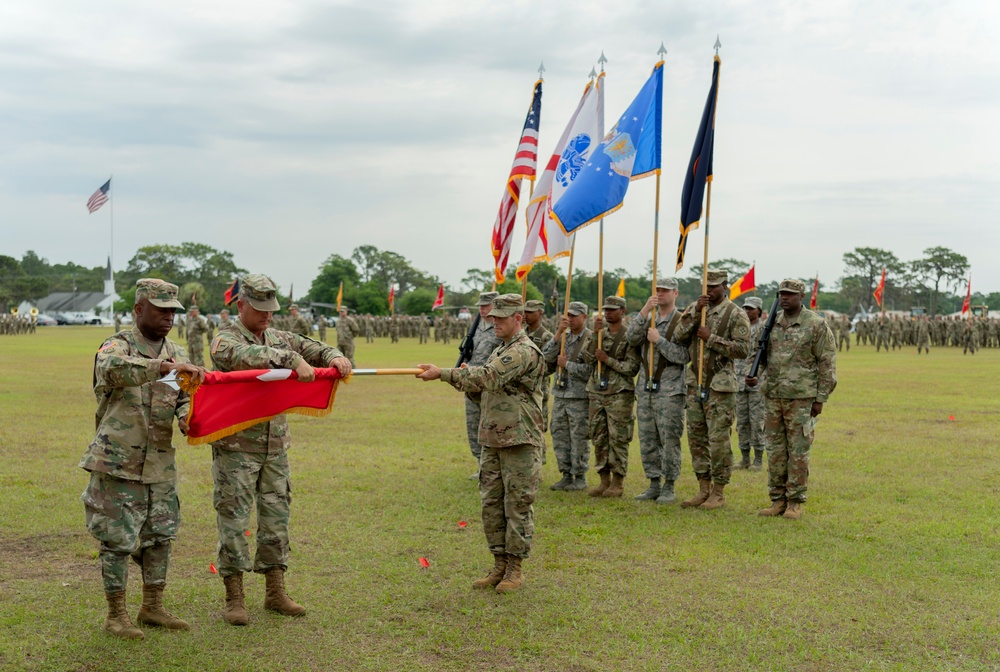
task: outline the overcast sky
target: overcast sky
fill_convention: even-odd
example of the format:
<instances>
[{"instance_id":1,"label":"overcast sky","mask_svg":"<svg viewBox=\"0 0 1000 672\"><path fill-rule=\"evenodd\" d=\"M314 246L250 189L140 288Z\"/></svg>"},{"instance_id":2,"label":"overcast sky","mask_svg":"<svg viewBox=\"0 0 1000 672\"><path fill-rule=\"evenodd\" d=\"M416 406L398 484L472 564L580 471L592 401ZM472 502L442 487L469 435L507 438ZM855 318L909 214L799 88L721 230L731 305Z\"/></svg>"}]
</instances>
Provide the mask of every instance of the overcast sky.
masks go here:
<instances>
[{"instance_id":1,"label":"overcast sky","mask_svg":"<svg viewBox=\"0 0 1000 672\"><path fill-rule=\"evenodd\" d=\"M712 46L719 33L723 60L716 133L710 259L734 257L756 262L759 281L796 276L833 284L843 271L842 254L857 246L883 247L909 261L931 246L946 245L970 258L974 291L1000 290L1000 131L1000 4L993 2L813 1L645 2L424 0L420 2L312 2L304 0L38 1L0 3L0 253L18 257L31 248L54 263L104 264L110 247L110 206L89 216L84 204L92 192L114 173L114 262L120 270L140 245L194 240L234 252L237 263L304 294L325 257L366 244L396 251L457 289L467 268L490 268L489 237L541 60L546 67L539 152L547 158L579 98L589 72L603 49L607 57L607 119L620 115L648 76L662 40L666 49L659 259L669 271L675 252L683 175L711 78ZM632 183L624 208L606 219L605 267L639 272L652 256L655 178ZM575 267L597 271L597 225L579 233ZM704 229L690 235L688 263L701 263ZM515 264L522 248L519 237L510 254Z\"/></svg>"}]
</instances>

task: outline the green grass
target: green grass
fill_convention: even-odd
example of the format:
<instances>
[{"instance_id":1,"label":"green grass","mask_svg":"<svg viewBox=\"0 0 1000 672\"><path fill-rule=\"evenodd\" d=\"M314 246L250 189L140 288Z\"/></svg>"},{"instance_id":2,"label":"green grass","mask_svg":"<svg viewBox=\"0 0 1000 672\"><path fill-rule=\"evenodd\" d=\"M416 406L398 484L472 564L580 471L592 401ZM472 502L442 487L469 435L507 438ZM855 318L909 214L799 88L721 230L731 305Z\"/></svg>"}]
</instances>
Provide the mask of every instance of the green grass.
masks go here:
<instances>
[{"instance_id":1,"label":"green grass","mask_svg":"<svg viewBox=\"0 0 1000 672\"><path fill-rule=\"evenodd\" d=\"M94 431L91 360L106 331L63 326L0 341L0 669L22 670L1000 670L998 510L1000 351L984 350L973 358L939 347L930 357L857 348L839 358L839 386L821 419L813 452L810 498L801 522L757 518L755 510L767 505L765 473L736 472L723 510L707 513L632 501L646 487L635 442L623 500L596 501L579 492L554 493L546 487L558 478L551 452L536 506L537 532L523 590L504 596L471 591L469 584L489 566L475 484L465 479L475 468L466 443L461 395L445 385L397 377L359 378L341 388L332 415L323 419L292 417L292 558L287 580L292 596L310 610L304 619L285 619L263 611L263 577L247 576L251 625L235 629L221 621L222 584L208 569L216 546L209 448L182 446L178 454L183 522L170 570L166 606L193 625L190 633L147 631L145 642L117 642L101 630L105 610L95 544L85 530L79 497L87 477L76 465ZM393 344L358 345L358 366L410 366L423 361L452 365L456 346ZM688 497L697 487L686 454L678 495ZM139 577L131 573L129 601L133 616L140 600Z\"/></svg>"}]
</instances>

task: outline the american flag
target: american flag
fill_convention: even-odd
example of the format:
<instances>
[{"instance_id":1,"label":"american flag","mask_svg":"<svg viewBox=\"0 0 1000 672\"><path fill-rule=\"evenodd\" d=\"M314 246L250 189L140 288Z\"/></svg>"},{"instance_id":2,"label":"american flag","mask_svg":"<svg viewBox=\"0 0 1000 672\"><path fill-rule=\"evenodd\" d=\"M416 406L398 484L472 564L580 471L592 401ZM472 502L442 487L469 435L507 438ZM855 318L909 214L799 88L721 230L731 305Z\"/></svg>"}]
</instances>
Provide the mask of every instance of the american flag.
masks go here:
<instances>
[{"instance_id":1,"label":"american flag","mask_svg":"<svg viewBox=\"0 0 1000 672\"><path fill-rule=\"evenodd\" d=\"M538 136L542 91L542 79L535 82L532 101L525 122L522 134L504 192L493 229L491 245L495 264L495 274L497 283L503 283L509 258L511 243L519 202L521 179L526 178L534 182L536 175Z\"/></svg>"},{"instance_id":2,"label":"american flag","mask_svg":"<svg viewBox=\"0 0 1000 672\"><path fill-rule=\"evenodd\" d=\"M111 180L109 180L91 195L86 204L89 212L92 213L96 211L108 201L108 193L110 189L110 184Z\"/></svg>"}]
</instances>

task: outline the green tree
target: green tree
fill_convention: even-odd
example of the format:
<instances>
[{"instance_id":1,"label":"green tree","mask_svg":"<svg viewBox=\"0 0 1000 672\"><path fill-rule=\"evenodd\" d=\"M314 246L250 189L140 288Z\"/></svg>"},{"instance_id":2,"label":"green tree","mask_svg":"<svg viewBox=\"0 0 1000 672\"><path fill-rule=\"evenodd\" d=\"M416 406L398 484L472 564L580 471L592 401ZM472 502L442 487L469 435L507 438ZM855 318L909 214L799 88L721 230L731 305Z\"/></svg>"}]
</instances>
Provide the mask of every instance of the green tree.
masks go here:
<instances>
[{"instance_id":1,"label":"green tree","mask_svg":"<svg viewBox=\"0 0 1000 672\"><path fill-rule=\"evenodd\" d=\"M930 315L937 315L938 298L943 282L945 287L957 288L965 278L969 268L968 258L940 245L923 250L924 257L910 263L910 267L917 277L929 283L933 284L930 305Z\"/></svg>"},{"instance_id":2,"label":"green tree","mask_svg":"<svg viewBox=\"0 0 1000 672\"><path fill-rule=\"evenodd\" d=\"M340 283L344 282L344 303L352 307L357 300L359 273L353 261L334 253L321 265L319 275L312 281L308 295L309 300L326 303L335 304L340 287Z\"/></svg>"},{"instance_id":3,"label":"green tree","mask_svg":"<svg viewBox=\"0 0 1000 672\"><path fill-rule=\"evenodd\" d=\"M878 248L864 247L857 247L852 251L844 254L845 274L838 282L842 292L846 292L853 305L861 306L873 304L872 294L878 283L883 269L887 270L887 275L884 301L890 298L889 294L895 293L896 280L906 272L906 265L897 258L892 252Z\"/></svg>"}]
</instances>

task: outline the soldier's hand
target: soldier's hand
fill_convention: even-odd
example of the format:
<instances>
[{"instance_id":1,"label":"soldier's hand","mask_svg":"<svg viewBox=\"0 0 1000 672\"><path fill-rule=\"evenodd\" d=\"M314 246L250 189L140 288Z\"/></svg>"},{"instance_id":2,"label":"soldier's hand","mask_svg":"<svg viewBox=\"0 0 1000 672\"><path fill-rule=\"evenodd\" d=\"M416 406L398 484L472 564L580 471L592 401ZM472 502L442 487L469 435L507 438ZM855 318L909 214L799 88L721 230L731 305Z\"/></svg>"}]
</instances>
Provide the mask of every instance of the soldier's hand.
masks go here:
<instances>
[{"instance_id":1,"label":"soldier's hand","mask_svg":"<svg viewBox=\"0 0 1000 672\"><path fill-rule=\"evenodd\" d=\"M658 297L654 293L647 301L640 312L646 318L652 310L657 307L658 303Z\"/></svg>"},{"instance_id":2,"label":"soldier's hand","mask_svg":"<svg viewBox=\"0 0 1000 672\"><path fill-rule=\"evenodd\" d=\"M419 375L417 373L415 377L424 381L431 381L440 379L441 375L441 369L433 364L418 364L418 366L422 371Z\"/></svg>"},{"instance_id":3,"label":"soldier's hand","mask_svg":"<svg viewBox=\"0 0 1000 672\"><path fill-rule=\"evenodd\" d=\"M178 418L178 426L181 432L186 436L189 430L188 424L185 418Z\"/></svg>"},{"instance_id":4,"label":"soldier's hand","mask_svg":"<svg viewBox=\"0 0 1000 672\"><path fill-rule=\"evenodd\" d=\"M696 310L700 311L707 308L710 304L710 300L708 295L702 295L697 298L696 304Z\"/></svg>"},{"instance_id":5,"label":"soldier's hand","mask_svg":"<svg viewBox=\"0 0 1000 672\"><path fill-rule=\"evenodd\" d=\"M302 359L295 369L297 375L297 379L301 382L312 382L315 378L315 373L313 368L309 363Z\"/></svg>"},{"instance_id":6,"label":"soldier's hand","mask_svg":"<svg viewBox=\"0 0 1000 672\"><path fill-rule=\"evenodd\" d=\"M822 412L823 408L823 402L813 402L811 412L811 417L815 417L819 416Z\"/></svg>"},{"instance_id":7,"label":"soldier's hand","mask_svg":"<svg viewBox=\"0 0 1000 672\"><path fill-rule=\"evenodd\" d=\"M464 369L470 368L469 367L467 362L463 362L459 368Z\"/></svg>"},{"instance_id":8,"label":"soldier's hand","mask_svg":"<svg viewBox=\"0 0 1000 672\"><path fill-rule=\"evenodd\" d=\"M656 328L649 327L647 331L647 339L650 343L655 344L659 342L663 338Z\"/></svg>"},{"instance_id":9,"label":"soldier's hand","mask_svg":"<svg viewBox=\"0 0 1000 672\"><path fill-rule=\"evenodd\" d=\"M342 378L346 378L352 371L352 366L349 359L346 357L338 357L333 359L331 363L335 368L337 368Z\"/></svg>"},{"instance_id":10,"label":"soldier's hand","mask_svg":"<svg viewBox=\"0 0 1000 672\"><path fill-rule=\"evenodd\" d=\"M609 358L607 353L602 349L596 349L595 354L596 358L602 363L606 363Z\"/></svg>"},{"instance_id":11,"label":"soldier's hand","mask_svg":"<svg viewBox=\"0 0 1000 672\"><path fill-rule=\"evenodd\" d=\"M179 363L163 361L160 366L160 375L164 375L174 370L177 374L185 373L189 375L191 379L195 381L199 384L204 381L204 377L207 372L203 367L199 367L189 363Z\"/></svg>"},{"instance_id":12,"label":"soldier's hand","mask_svg":"<svg viewBox=\"0 0 1000 672\"><path fill-rule=\"evenodd\" d=\"M559 368L565 368L568 362L568 357L564 354L562 354L557 357L557 364Z\"/></svg>"},{"instance_id":13,"label":"soldier's hand","mask_svg":"<svg viewBox=\"0 0 1000 672\"><path fill-rule=\"evenodd\" d=\"M704 341L707 341L711 335L711 329L707 326L700 326L697 332L697 336Z\"/></svg>"},{"instance_id":14,"label":"soldier's hand","mask_svg":"<svg viewBox=\"0 0 1000 672\"><path fill-rule=\"evenodd\" d=\"M564 315L560 320L557 332L557 335L560 335L564 332L569 328L569 320L568 316Z\"/></svg>"},{"instance_id":15,"label":"soldier's hand","mask_svg":"<svg viewBox=\"0 0 1000 672\"><path fill-rule=\"evenodd\" d=\"M758 377L754 377L746 376L745 381L746 386L751 387L756 387L758 383L759 379Z\"/></svg>"},{"instance_id":16,"label":"soldier's hand","mask_svg":"<svg viewBox=\"0 0 1000 672\"><path fill-rule=\"evenodd\" d=\"M604 323L602 315L596 315L594 318L594 331L600 331L603 327Z\"/></svg>"}]
</instances>

